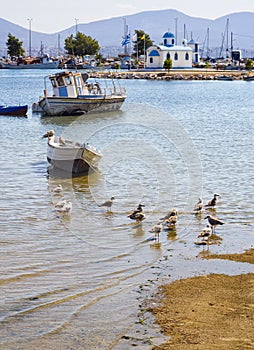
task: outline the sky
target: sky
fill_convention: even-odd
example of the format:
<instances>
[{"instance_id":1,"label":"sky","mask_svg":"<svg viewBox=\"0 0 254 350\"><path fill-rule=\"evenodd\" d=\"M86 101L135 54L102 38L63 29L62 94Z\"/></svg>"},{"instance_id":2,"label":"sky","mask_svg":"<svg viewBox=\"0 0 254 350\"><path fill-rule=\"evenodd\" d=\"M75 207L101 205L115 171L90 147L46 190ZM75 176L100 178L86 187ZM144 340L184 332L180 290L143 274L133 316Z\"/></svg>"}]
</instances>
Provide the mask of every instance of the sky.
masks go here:
<instances>
[{"instance_id":1,"label":"sky","mask_svg":"<svg viewBox=\"0 0 254 350\"><path fill-rule=\"evenodd\" d=\"M82 0L44 0L40 1L30 0L13 0L10 2L5 0L1 4L1 8L0 17L28 29L30 24L33 31L53 34L75 25L106 19L114 17L121 17L145 11L168 9L175 9L189 16L213 19L232 13L245 11L254 12L254 0L214 0L210 1L202 0L96 0L92 1Z\"/></svg>"}]
</instances>

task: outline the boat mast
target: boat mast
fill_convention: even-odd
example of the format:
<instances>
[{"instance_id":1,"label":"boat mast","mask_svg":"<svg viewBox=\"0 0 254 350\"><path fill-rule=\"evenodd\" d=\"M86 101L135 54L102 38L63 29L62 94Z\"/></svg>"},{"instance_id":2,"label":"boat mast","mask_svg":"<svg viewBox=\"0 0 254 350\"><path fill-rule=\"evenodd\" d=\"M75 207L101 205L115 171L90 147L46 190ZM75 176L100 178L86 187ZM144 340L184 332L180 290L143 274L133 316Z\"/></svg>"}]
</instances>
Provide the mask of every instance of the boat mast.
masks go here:
<instances>
[{"instance_id":1,"label":"boat mast","mask_svg":"<svg viewBox=\"0 0 254 350\"><path fill-rule=\"evenodd\" d=\"M126 23L126 18L123 18L124 22L124 38L126 38L128 34L128 27ZM128 54L128 50L127 46L129 45L124 45L124 55L127 56Z\"/></svg>"}]
</instances>

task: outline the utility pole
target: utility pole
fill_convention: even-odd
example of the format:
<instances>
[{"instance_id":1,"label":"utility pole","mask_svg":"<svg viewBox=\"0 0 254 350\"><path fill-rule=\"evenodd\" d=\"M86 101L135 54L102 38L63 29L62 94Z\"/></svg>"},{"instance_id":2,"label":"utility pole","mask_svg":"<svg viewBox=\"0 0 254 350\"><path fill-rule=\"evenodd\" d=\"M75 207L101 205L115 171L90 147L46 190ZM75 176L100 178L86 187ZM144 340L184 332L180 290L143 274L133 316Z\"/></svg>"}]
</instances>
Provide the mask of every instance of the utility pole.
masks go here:
<instances>
[{"instance_id":1,"label":"utility pole","mask_svg":"<svg viewBox=\"0 0 254 350\"><path fill-rule=\"evenodd\" d=\"M31 51L31 47L32 35L32 31L31 26L32 18L28 18L27 20L29 21L29 54L30 58L32 56Z\"/></svg>"},{"instance_id":2,"label":"utility pole","mask_svg":"<svg viewBox=\"0 0 254 350\"><path fill-rule=\"evenodd\" d=\"M175 18L175 45L177 45L177 24L178 18Z\"/></svg>"},{"instance_id":3,"label":"utility pole","mask_svg":"<svg viewBox=\"0 0 254 350\"><path fill-rule=\"evenodd\" d=\"M77 37L78 29L78 20L80 19L76 18L75 19L75 25L76 31L76 35Z\"/></svg>"}]
</instances>

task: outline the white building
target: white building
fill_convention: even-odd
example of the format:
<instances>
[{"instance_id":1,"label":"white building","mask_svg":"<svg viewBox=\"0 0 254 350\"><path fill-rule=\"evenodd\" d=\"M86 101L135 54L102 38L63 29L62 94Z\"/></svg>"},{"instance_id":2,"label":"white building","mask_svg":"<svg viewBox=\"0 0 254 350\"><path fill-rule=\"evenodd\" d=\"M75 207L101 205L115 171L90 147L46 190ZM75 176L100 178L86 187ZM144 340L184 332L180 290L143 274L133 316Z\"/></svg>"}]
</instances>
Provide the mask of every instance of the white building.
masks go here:
<instances>
[{"instance_id":1,"label":"white building","mask_svg":"<svg viewBox=\"0 0 254 350\"><path fill-rule=\"evenodd\" d=\"M172 68L184 69L185 68L191 68L193 60L193 51L191 47L187 45L187 43L184 39L182 45L175 45L175 36L170 32L166 32L163 36L163 45L153 45L148 48L146 52L146 68L160 69L163 68L164 62L167 58L172 60Z\"/></svg>"}]
</instances>

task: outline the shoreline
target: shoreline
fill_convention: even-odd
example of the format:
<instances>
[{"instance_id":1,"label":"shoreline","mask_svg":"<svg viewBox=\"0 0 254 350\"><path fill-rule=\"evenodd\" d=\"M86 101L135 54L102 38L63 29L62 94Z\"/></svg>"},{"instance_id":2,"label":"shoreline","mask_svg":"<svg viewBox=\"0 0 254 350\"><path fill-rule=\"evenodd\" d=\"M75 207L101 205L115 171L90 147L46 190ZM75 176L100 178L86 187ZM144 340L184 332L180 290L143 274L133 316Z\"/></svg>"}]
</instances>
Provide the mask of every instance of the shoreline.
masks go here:
<instances>
[{"instance_id":1,"label":"shoreline","mask_svg":"<svg viewBox=\"0 0 254 350\"><path fill-rule=\"evenodd\" d=\"M150 312L155 318L155 326L159 326L163 336L167 337L165 342L156 345L151 337L152 350L184 349L188 350L197 349L207 350L212 349L223 349L227 350L236 349L251 349L254 342L254 334L252 331L254 327L254 273L250 273L231 276L224 274L211 274L177 280L169 284L159 286L158 290L151 300L147 304L146 312ZM252 248L240 254L226 254L220 255L214 254L206 256L202 259L224 259L244 263L254 264L254 249Z\"/></svg>"},{"instance_id":2,"label":"shoreline","mask_svg":"<svg viewBox=\"0 0 254 350\"><path fill-rule=\"evenodd\" d=\"M171 70L168 72L164 70L127 70L103 71L95 71L89 72L89 77L93 78L116 79L134 79L157 80L167 81L178 80L209 80L222 81L243 80L249 76L254 77L254 73L253 75L245 70L225 70L203 69L185 69L183 70Z\"/></svg>"}]
</instances>

